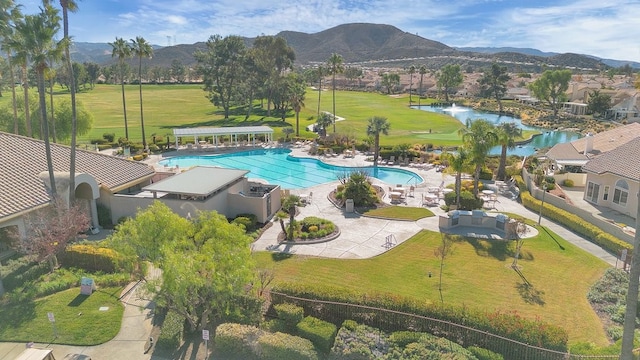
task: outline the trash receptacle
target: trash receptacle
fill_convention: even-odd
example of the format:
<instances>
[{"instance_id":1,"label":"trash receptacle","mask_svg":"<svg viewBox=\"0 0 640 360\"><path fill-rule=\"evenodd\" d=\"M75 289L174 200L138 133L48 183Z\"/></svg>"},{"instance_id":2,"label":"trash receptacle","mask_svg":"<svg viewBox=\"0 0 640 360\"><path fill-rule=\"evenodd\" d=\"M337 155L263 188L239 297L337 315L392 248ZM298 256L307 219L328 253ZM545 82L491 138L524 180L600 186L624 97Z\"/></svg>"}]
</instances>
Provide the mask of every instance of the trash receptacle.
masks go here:
<instances>
[{"instance_id":1,"label":"trash receptacle","mask_svg":"<svg viewBox=\"0 0 640 360\"><path fill-rule=\"evenodd\" d=\"M349 213L353 213L354 211L354 200L352 199L347 199L346 202L346 212Z\"/></svg>"}]
</instances>

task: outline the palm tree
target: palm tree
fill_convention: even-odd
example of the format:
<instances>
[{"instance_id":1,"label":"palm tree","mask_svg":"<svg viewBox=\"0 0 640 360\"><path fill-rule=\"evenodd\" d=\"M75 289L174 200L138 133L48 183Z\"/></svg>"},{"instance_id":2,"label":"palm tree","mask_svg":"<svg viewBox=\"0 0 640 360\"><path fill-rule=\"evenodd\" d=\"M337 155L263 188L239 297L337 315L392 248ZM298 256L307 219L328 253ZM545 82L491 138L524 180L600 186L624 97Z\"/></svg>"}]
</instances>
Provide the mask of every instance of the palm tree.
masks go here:
<instances>
[{"instance_id":1,"label":"palm tree","mask_svg":"<svg viewBox=\"0 0 640 360\"><path fill-rule=\"evenodd\" d=\"M131 48L127 42L124 39L116 37L116 40L112 43L108 43L112 48L112 57L118 57L120 70L120 75L122 94L123 109L124 113L125 137L128 141L129 138L127 119L127 115L125 95L124 84L124 77L125 59L131 57Z\"/></svg>"},{"instance_id":2,"label":"palm tree","mask_svg":"<svg viewBox=\"0 0 640 360\"><path fill-rule=\"evenodd\" d=\"M283 229L286 235L287 240L293 240L293 236L295 227L295 222L296 206L301 206L301 200L299 196L295 195L289 195L282 200L282 209L289 214L289 230L287 231L281 223Z\"/></svg>"},{"instance_id":3,"label":"palm tree","mask_svg":"<svg viewBox=\"0 0 640 360\"><path fill-rule=\"evenodd\" d=\"M14 66L11 55L12 51L8 41L14 36L14 25L22 16L18 4L17 6L13 0L0 0L0 40L2 43L2 50L5 51L9 69L9 80L12 93L12 101L14 121L14 133L17 134L19 133L15 87L15 83Z\"/></svg>"},{"instance_id":4,"label":"palm tree","mask_svg":"<svg viewBox=\"0 0 640 360\"><path fill-rule=\"evenodd\" d=\"M294 79L293 88L290 95L291 96L290 100L289 100L294 111L296 116L296 136L299 136L299 114L301 110L305 105L304 103L305 97L305 89L304 84L297 82L296 83Z\"/></svg>"},{"instance_id":5,"label":"palm tree","mask_svg":"<svg viewBox=\"0 0 640 360\"><path fill-rule=\"evenodd\" d=\"M472 122L468 119L465 127L461 128L458 133L462 135L463 144L469 149L471 163L475 166L474 177L474 186L473 193L477 198L478 192L479 178L481 170L484 165L489 151L497 142L498 139L494 125L483 119L479 119Z\"/></svg>"},{"instance_id":6,"label":"palm tree","mask_svg":"<svg viewBox=\"0 0 640 360\"><path fill-rule=\"evenodd\" d=\"M410 80L410 86L409 95L410 93L409 102L409 106L413 105L412 104L412 89L413 75L416 71L416 67L413 65L412 64L409 68Z\"/></svg>"},{"instance_id":7,"label":"palm tree","mask_svg":"<svg viewBox=\"0 0 640 360\"><path fill-rule=\"evenodd\" d=\"M427 73L427 69L425 65L421 65L419 69L420 78L419 93L419 107L420 105L423 89L423 78L426 73Z\"/></svg>"},{"instance_id":8,"label":"palm tree","mask_svg":"<svg viewBox=\"0 0 640 360\"><path fill-rule=\"evenodd\" d=\"M25 34L21 33L17 28L22 23L16 23L16 30L11 38L7 39L6 46L9 53L14 53L11 58L11 62L21 66L21 80L23 89L25 122L26 134L28 137L32 137L32 126L31 122L28 91L29 87L28 80L29 80L28 73L29 55L27 52L27 46L25 38Z\"/></svg>"},{"instance_id":9,"label":"palm tree","mask_svg":"<svg viewBox=\"0 0 640 360\"><path fill-rule=\"evenodd\" d=\"M153 54L153 48L143 37L139 36L135 39L131 39L132 43L132 53L136 55L139 59L138 75L139 81L140 112L141 120L142 135L143 147L146 152L147 149L147 145L145 136L145 132L143 114L142 80L141 76L142 74L142 57L151 58Z\"/></svg>"},{"instance_id":10,"label":"palm tree","mask_svg":"<svg viewBox=\"0 0 640 360\"><path fill-rule=\"evenodd\" d=\"M336 123L335 125L336 120L335 99L335 93L336 85L335 80L336 74L342 73L344 70L343 60L342 56L336 53L332 53L329 59L327 64L329 68L329 72L332 76L332 80L333 112L333 132L336 133Z\"/></svg>"},{"instance_id":11,"label":"palm tree","mask_svg":"<svg viewBox=\"0 0 640 360\"><path fill-rule=\"evenodd\" d=\"M505 180L506 176L506 165L507 149L512 149L516 146L515 139L522 136L522 129L517 126L514 122L500 124L497 128L497 141L500 146L501 144L501 152L500 161L497 174L497 180Z\"/></svg>"},{"instance_id":12,"label":"palm tree","mask_svg":"<svg viewBox=\"0 0 640 360\"><path fill-rule=\"evenodd\" d=\"M320 116L320 110L322 86L322 81L325 73L325 69L322 65L318 65L317 69L318 87L318 101L317 118L321 117Z\"/></svg>"},{"instance_id":13,"label":"palm tree","mask_svg":"<svg viewBox=\"0 0 640 360\"><path fill-rule=\"evenodd\" d=\"M69 31L68 12L75 12L79 9L75 0L58 0L62 8L63 20L64 48L64 56L66 61L66 65L68 69L70 86L69 86L71 98L71 110L72 114L71 125L70 162L69 171L69 203L71 207L75 201L75 176L76 154L77 130L76 94L76 85L74 72L69 49L71 41L69 35Z\"/></svg>"},{"instance_id":14,"label":"palm tree","mask_svg":"<svg viewBox=\"0 0 640 360\"><path fill-rule=\"evenodd\" d=\"M374 136L374 166L377 166L379 153L379 143L380 133L387 135L390 128L390 124L385 117L373 116L375 117L370 118L368 123L367 130L367 136Z\"/></svg>"},{"instance_id":15,"label":"palm tree","mask_svg":"<svg viewBox=\"0 0 640 360\"><path fill-rule=\"evenodd\" d=\"M58 31L60 19L58 15L58 11L49 5L45 5L37 15L27 15L22 22L18 23L16 27L18 33L22 35L29 58L33 60L37 76L37 84L39 96L39 105L45 145L46 156L52 195L56 196L56 190L53 163L52 160L49 136L49 128L47 117L45 86L44 73L50 67L49 60L60 56L64 40L60 43L54 42L54 37Z\"/></svg>"},{"instance_id":16,"label":"palm tree","mask_svg":"<svg viewBox=\"0 0 640 360\"><path fill-rule=\"evenodd\" d=\"M455 173L455 183L456 203L456 207L460 208L461 178L462 174L468 166L469 154L465 147L462 146L457 149L456 153L449 153L446 157L448 161L451 171Z\"/></svg>"},{"instance_id":17,"label":"palm tree","mask_svg":"<svg viewBox=\"0 0 640 360\"><path fill-rule=\"evenodd\" d=\"M323 137L325 137L327 133L327 129L333 122L333 121L330 115L325 112L324 112L320 114L316 123L318 127L322 129L322 133L321 134L319 130L319 134Z\"/></svg>"}]
</instances>

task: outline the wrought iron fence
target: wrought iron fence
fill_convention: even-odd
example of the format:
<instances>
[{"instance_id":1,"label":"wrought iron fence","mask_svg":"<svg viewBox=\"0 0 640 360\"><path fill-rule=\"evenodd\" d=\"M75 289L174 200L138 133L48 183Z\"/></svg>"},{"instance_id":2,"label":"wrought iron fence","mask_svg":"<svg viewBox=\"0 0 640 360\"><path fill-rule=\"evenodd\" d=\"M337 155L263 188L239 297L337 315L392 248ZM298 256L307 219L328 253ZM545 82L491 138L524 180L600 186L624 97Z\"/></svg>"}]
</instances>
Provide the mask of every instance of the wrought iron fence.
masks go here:
<instances>
[{"instance_id":1,"label":"wrought iron fence","mask_svg":"<svg viewBox=\"0 0 640 360\"><path fill-rule=\"evenodd\" d=\"M503 355L505 360L609 360L618 359L620 355L579 355L535 346L466 326L439 319L393 310L362 305L297 297L274 291L270 291L270 297L273 304L288 302L295 304L305 309L305 313L339 325L345 320L350 319L386 331L411 331L426 332L449 340L465 347L474 346L484 348Z\"/></svg>"}]
</instances>

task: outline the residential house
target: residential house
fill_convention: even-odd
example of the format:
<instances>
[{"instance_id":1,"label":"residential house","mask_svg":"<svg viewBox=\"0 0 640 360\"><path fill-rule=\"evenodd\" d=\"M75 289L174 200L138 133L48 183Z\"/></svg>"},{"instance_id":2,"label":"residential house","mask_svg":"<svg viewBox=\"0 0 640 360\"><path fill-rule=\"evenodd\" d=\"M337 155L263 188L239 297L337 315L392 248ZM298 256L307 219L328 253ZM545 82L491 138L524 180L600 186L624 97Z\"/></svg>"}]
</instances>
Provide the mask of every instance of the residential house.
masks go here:
<instances>
[{"instance_id":1,"label":"residential house","mask_svg":"<svg viewBox=\"0 0 640 360\"><path fill-rule=\"evenodd\" d=\"M607 152L588 161L583 168L587 175L584 199L597 205L604 206L636 219L638 214L638 194L640 190L640 134L636 133L635 138Z\"/></svg>"}]
</instances>

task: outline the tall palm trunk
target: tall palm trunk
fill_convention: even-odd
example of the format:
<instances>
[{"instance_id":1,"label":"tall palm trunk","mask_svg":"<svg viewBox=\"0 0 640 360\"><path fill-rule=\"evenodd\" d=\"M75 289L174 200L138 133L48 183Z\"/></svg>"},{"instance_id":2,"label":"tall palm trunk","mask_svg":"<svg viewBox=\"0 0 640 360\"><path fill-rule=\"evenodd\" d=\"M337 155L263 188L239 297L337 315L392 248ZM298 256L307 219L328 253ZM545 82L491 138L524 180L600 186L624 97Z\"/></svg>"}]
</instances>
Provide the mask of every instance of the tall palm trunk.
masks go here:
<instances>
[{"instance_id":1,"label":"tall palm trunk","mask_svg":"<svg viewBox=\"0 0 640 360\"><path fill-rule=\"evenodd\" d=\"M129 140L128 126L127 117L126 100L125 96L124 77L123 64L121 64L121 69L120 74L121 82L122 98L124 115L125 135L125 139Z\"/></svg>"},{"instance_id":2,"label":"tall palm trunk","mask_svg":"<svg viewBox=\"0 0 640 360\"><path fill-rule=\"evenodd\" d=\"M317 114L317 118L321 117L320 116L320 105L322 86L322 78L323 77L319 76L318 94L318 99Z\"/></svg>"},{"instance_id":3,"label":"tall palm trunk","mask_svg":"<svg viewBox=\"0 0 640 360\"><path fill-rule=\"evenodd\" d=\"M54 83L52 78L50 85L50 93L49 91L50 97L51 114L52 134L52 139L55 144L57 141L56 130L55 119L54 108L53 91L53 87Z\"/></svg>"},{"instance_id":4,"label":"tall palm trunk","mask_svg":"<svg viewBox=\"0 0 640 360\"><path fill-rule=\"evenodd\" d=\"M24 98L25 108L24 110L25 114L25 124L28 137L32 137L32 126L31 122L29 106L28 85L28 80L27 67L26 62L22 67L22 82Z\"/></svg>"},{"instance_id":5,"label":"tall palm trunk","mask_svg":"<svg viewBox=\"0 0 640 360\"><path fill-rule=\"evenodd\" d=\"M68 31L69 27L68 22L68 10L67 6L63 6L63 25L64 37L67 41L64 47L67 68L68 68L70 84L71 106L72 113L71 130L70 156L69 181L69 205L72 206L75 201L75 179L76 157L77 127L76 96L76 83L69 49L70 41Z\"/></svg>"},{"instance_id":6,"label":"tall palm trunk","mask_svg":"<svg viewBox=\"0 0 640 360\"><path fill-rule=\"evenodd\" d=\"M9 62L10 81L12 93L12 101L14 121L14 133L17 134L19 133L18 117L17 112L17 105L15 85L15 77L13 65L11 61L11 53L7 51L7 58Z\"/></svg>"},{"instance_id":7,"label":"tall palm trunk","mask_svg":"<svg viewBox=\"0 0 640 360\"><path fill-rule=\"evenodd\" d=\"M501 153L499 165L497 174L496 179L504 181L506 177L506 165L507 149L507 145L502 145L501 148Z\"/></svg>"},{"instance_id":8,"label":"tall palm trunk","mask_svg":"<svg viewBox=\"0 0 640 360\"><path fill-rule=\"evenodd\" d=\"M140 109L141 126L142 130L142 136L143 148L145 152L147 149L147 144L146 142L145 131L143 113L143 106L142 85L141 71L142 61L142 56L140 56L139 59L139 87ZM225 117L228 118L228 115Z\"/></svg>"},{"instance_id":9,"label":"tall palm trunk","mask_svg":"<svg viewBox=\"0 0 640 360\"><path fill-rule=\"evenodd\" d=\"M333 131L335 134L336 130L336 119L335 100L335 71L333 71L332 83L333 103Z\"/></svg>"},{"instance_id":10,"label":"tall palm trunk","mask_svg":"<svg viewBox=\"0 0 640 360\"><path fill-rule=\"evenodd\" d=\"M42 119L43 135L45 146L46 157L50 183L52 199L53 197L54 199L57 192L55 182L54 170L49 137L49 127L47 119L46 99L45 88L44 71L40 66L37 70L37 84L39 96L40 113Z\"/></svg>"}]
</instances>

